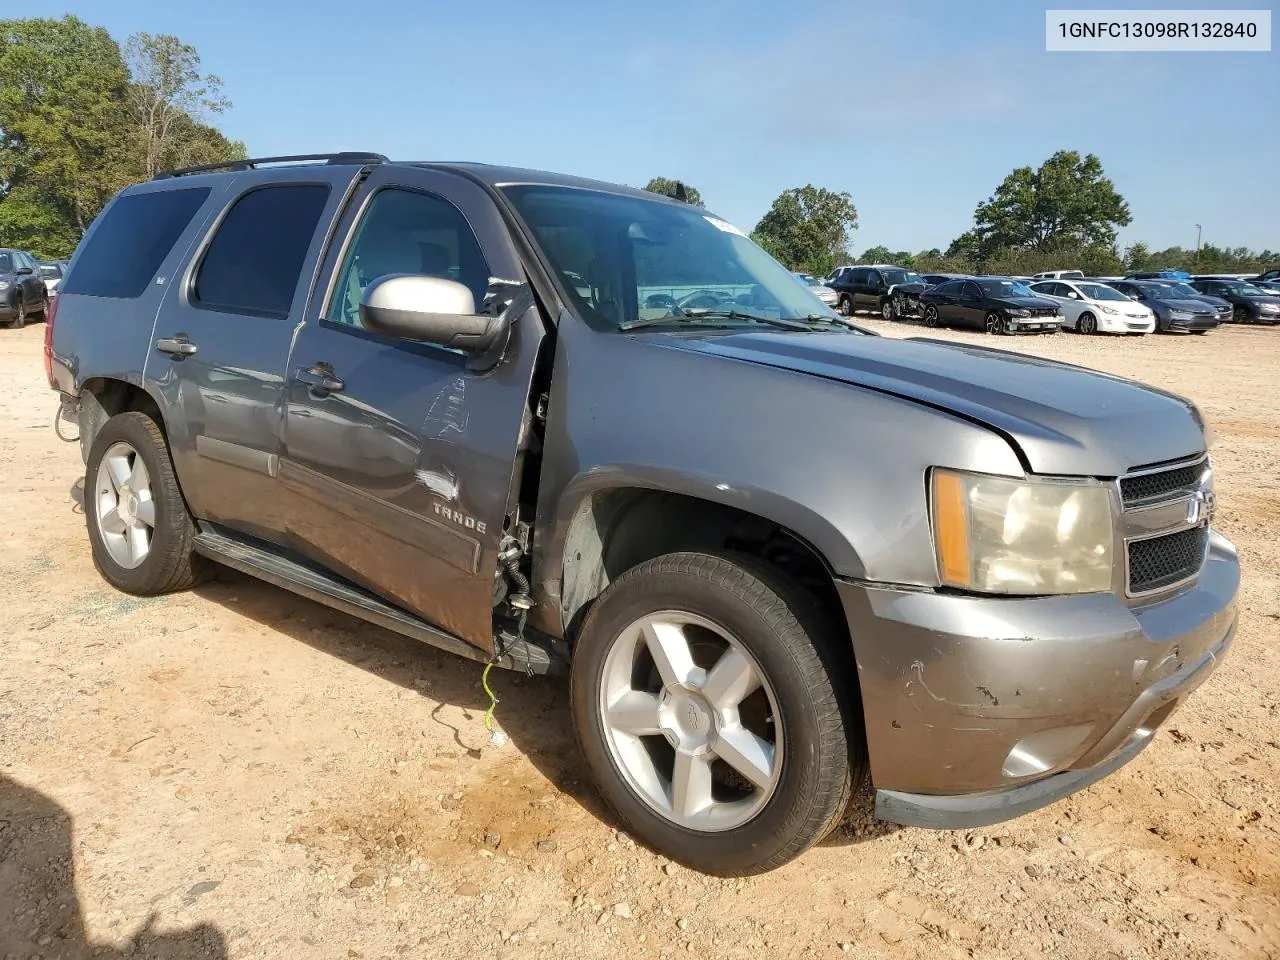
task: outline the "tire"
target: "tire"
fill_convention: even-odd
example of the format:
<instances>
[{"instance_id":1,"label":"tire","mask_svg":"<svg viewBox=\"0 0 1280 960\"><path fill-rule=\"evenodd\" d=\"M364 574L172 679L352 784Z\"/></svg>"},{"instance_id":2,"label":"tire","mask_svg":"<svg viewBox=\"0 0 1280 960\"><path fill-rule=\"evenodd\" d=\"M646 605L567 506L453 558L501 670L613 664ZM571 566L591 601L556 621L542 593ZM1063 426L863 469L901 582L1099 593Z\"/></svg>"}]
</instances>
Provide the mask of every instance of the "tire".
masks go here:
<instances>
[{"instance_id":1,"label":"tire","mask_svg":"<svg viewBox=\"0 0 1280 960\"><path fill-rule=\"evenodd\" d=\"M892 298L886 298L881 302L880 311L882 319L886 321L893 321L896 317L896 311Z\"/></svg>"},{"instance_id":2,"label":"tire","mask_svg":"<svg viewBox=\"0 0 1280 960\"><path fill-rule=\"evenodd\" d=\"M50 302L47 292L41 299L41 307L38 315L47 322L49 314Z\"/></svg>"},{"instance_id":3,"label":"tire","mask_svg":"<svg viewBox=\"0 0 1280 960\"><path fill-rule=\"evenodd\" d=\"M1007 332L1005 328L1005 318L995 311L990 311L986 316L984 322L984 329L987 334L1003 334Z\"/></svg>"},{"instance_id":4,"label":"tire","mask_svg":"<svg viewBox=\"0 0 1280 960\"><path fill-rule=\"evenodd\" d=\"M841 315L853 317L855 310L852 298L847 294L842 294L839 299L838 304L838 311Z\"/></svg>"},{"instance_id":5,"label":"tire","mask_svg":"<svg viewBox=\"0 0 1280 960\"><path fill-rule=\"evenodd\" d=\"M1233 322L1238 323L1248 323L1250 318L1249 314L1246 308L1236 305L1233 310Z\"/></svg>"},{"instance_id":6,"label":"tire","mask_svg":"<svg viewBox=\"0 0 1280 960\"><path fill-rule=\"evenodd\" d=\"M154 420L141 412L127 412L110 418L95 438L87 460L85 483L85 515L94 563L103 577L114 587L130 594L149 596L185 589L196 583L207 564L192 551L196 530L181 494L163 434ZM145 538L145 550L138 545Z\"/></svg>"},{"instance_id":7,"label":"tire","mask_svg":"<svg viewBox=\"0 0 1280 960\"><path fill-rule=\"evenodd\" d=\"M935 328L940 325L940 319L938 311L936 307L932 305L927 305L924 311L923 320L926 327Z\"/></svg>"},{"instance_id":8,"label":"tire","mask_svg":"<svg viewBox=\"0 0 1280 960\"><path fill-rule=\"evenodd\" d=\"M16 296L14 301L15 311L15 315L9 324L11 329L21 329L25 327L27 317L24 299L20 296Z\"/></svg>"},{"instance_id":9,"label":"tire","mask_svg":"<svg viewBox=\"0 0 1280 960\"><path fill-rule=\"evenodd\" d=\"M1077 319L1077 331L1086 335L1093 335L1098 333L1097 321L1092 313L1085 312Z\"/></svg>"},{"instance_id":10,"label":"tire","mask_svg":"<svg viewBox=\"0 0 1280 960\"><path fill-rule=\"evenodd\" d=\"M585 619L574 650L571 681L572 716L582 752L599 791L629 832L661 853L696 870L722 876L746 876L771 870L797 857L835 827L867 768L853 668L837 653L849 643L807 592L772 568L747 556L686 552L657 557L627 571L606 589ZM655 622L666 640L658 648L684 651L666 663L683 663L707 682L705 700L698 679L688 687L663 680L640 625ZM715 666L730 662L727 651L737 651L732 661L762 682L738 708L714 694ZM674 808L677 757L684 756L691 813ZM639 699L634 712L617 712L618 698ZM722 756L735 743L748 745L731 763ZM754 782L735 772L741 767L755 771ZM720 688L731 695L740 685L725 682ZM703 758L691 758L690 751L713 750ZM750 754L758 759L754 767L742 759ZM686 675L668 666L667 676ZM622 728L647 731L633 736Z\"/></svg>"}]
</instances>

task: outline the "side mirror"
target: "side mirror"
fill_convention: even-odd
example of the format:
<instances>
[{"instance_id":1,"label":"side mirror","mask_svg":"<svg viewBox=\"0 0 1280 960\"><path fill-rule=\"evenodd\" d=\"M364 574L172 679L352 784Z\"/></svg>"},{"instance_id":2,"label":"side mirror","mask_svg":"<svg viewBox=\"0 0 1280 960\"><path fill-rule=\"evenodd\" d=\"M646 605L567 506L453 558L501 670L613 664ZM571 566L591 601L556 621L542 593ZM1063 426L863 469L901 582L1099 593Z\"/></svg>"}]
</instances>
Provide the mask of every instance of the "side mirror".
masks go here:
<instances>
[{"instance_id":1,"label":"side mirror","mask_svg":"<svg viewBox=\"0 0 1280 960\"><path fill-rule=\"evenodd\" d=\"M396 338L429 343L474 354L485 352L498 340L504 325L500 317L477 314L474 296L469 288L457 282L439 277L408 274L393 274L378 279L365 291L359 306L360 319L366 329Z\"/></svg>"},{"instance_id":2,"label":"side mirror","mask_svg":"<svg viewBox=\"0 0 1280 960\"><path fill-rule=\"evenodd\" d=\"M1067 297L1074 300L1079 298L1078 294L1074 292L1068 292Z\"/></svg>"},{"instance_id":3,"label":"side mirror","mask_svg":"<svg viewBox=\"0 0 1280 960\"><path fill-rule=\"evenodd\" d=\"M32 268L27 266L20 266L16 269L15 274L20 276L23 275L31 275L33 272Z\"/></svg>"}]
</instances>

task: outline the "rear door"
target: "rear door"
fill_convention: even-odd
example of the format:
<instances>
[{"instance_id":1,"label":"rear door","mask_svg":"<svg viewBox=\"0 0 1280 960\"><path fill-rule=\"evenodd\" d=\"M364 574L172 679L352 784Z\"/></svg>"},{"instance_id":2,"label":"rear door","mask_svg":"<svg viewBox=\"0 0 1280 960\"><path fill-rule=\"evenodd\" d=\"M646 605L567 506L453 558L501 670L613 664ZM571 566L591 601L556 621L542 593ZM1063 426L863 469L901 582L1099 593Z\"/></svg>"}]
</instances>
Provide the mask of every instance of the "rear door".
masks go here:
<instances>
[{"instance_id":1,"label":"rear door","mask_svg":"<svg viewBox=\"0 0 1280 960\"><path fill-rule=\"evenodd\" d=\"M491 278L522 282L526 277L500 214L483 187L455 174L408 167L376 168L340 226L339 237L325 257L326 288L317 291L290 357L281 477L291 546L332 570L483 649L493 650L492 616L499 544L514 508L515 472L523 432L528 428L530 382L544 327L534 307L517 319L504 361L489 371L472 369L465 354L428 344L394 339L362 328L358 307L363 292L379 277L395 273L441 275L469 286L478 305L485 301Z\"/></svg>"},{"instance_id":2,"label":"rear door","mask_svg":"<svg viewBox=\"0 0 1280 960\"><path fill-rule=\"evenodd\" d=\"M332 223L357 172L353 167L314 167L246 173L233 178L221 209L160 309L145 370L147 381L165 398L175 468L193 515L269 541L281 542L283 530L277 478L281 440L284 377L290 345L312 285L328 225Z\"/></svg>"},{"instance_id":3,"label":"rear door","mask_svg":"<svg viewBox=\"0 0 1280 960\"><path fill-rule=\"evenodd\" d=\"M880 296L884 287L884 279L879 270L870 269L865 272L863 281L859 284L855 293L855 302L857 307L866 310L879 311Z\"/></svg>"}]
</instances>

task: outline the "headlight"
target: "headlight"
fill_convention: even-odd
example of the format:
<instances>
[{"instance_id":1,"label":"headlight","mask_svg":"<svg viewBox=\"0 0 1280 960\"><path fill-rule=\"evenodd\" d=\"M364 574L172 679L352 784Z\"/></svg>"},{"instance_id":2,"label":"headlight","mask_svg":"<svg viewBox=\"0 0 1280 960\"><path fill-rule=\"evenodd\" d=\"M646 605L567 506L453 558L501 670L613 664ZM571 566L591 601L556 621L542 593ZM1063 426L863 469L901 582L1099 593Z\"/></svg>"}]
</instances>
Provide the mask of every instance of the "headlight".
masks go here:
<instances>
[{"instance_id":1,"label":"headlight","mask_svg":"<svg viewBox=\"0 0 1280 960\"><path fill-rule=\"evenodd\" d=\"M1171 310L1170 314L1171 320L1180 320L1187 321L1192 320L1193 316L1189 311L1175 310Z\"/></svg>"},{"instance_id":2,"label":"headlight","mask_svg":"<svg viewBox=\"0 0 1280 960\"><path fill-rule=\"evenodd\" d=\"M7 281L0 281L0 293L8 289L11 283Z\"/></svg>"},{"instance_id":3,"label":"headlight","mask_svg":"<svg viewBox=\"0 0 1280 960\"><path fill-rule=\"evenodd\" d=\"M1116 309L1103 304L1098 304L1098 308L1101 312L1114 315L1119 314L1119 311Z\"/></svg>"},{"instance_id":4,"label":"headlight","mask_svg":"<svg viewBox=\"0 0 1280 960\"><path fill-rule=\"evenodd\" d=\"M1007 311L1010 316L1021 318L1029 317L1031 315L1029 310L1025 309L1011 309Z\"/></svg>"},{"instance_id":5,"label":"headlight","mask_svg":"<svg viewBox=\"0 0 1280 960\"><path fill-rule=\"evenodd\" d=\"M1022 480L934 468L932 472L932 523L939 573L943 584L966 590L1002 594L1061 594L1111 591L1113 584L1113 526L1109 487L1095 481Z\"/></svg>"}]
</instances>

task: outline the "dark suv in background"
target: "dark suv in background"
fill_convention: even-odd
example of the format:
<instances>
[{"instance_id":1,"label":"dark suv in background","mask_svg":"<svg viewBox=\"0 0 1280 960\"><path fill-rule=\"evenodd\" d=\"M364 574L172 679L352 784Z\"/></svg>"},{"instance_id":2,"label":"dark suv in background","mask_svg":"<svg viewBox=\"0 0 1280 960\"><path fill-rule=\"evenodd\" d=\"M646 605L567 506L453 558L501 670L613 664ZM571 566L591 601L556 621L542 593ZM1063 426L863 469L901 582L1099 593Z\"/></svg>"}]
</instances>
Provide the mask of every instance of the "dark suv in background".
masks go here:
<instances>
[{"instance_id":1,"label":"dark suv in background","mask_svg":"<svg viewBox=\"0 0 1280 960\"><path fill-rule=\"evenodd\" d=\"M892 265L867 265L841 269L834 278L828 280L826 284L838 292L838 312L849 317L857 310L874 311L886 320L892 320L899 316L919 314L915 308L920 294L929 286L920 275L904 267Z\"/></svg>"},{"instance_id":2,"label":"dark suv in background","mask_svg":"<svg viewBox=\"0 0 1280 960\"><path fill-rule=\"evenodd\" d=\"M48 305L46 286L34 258L24 251L10 248L0 248L0 322L7 321L10 327L21 328L32 316L46 316Z\"/></svg>"}]
</instances>

